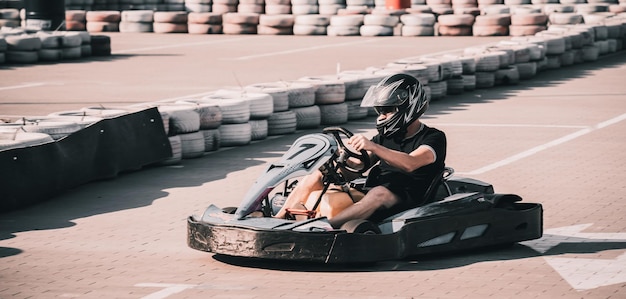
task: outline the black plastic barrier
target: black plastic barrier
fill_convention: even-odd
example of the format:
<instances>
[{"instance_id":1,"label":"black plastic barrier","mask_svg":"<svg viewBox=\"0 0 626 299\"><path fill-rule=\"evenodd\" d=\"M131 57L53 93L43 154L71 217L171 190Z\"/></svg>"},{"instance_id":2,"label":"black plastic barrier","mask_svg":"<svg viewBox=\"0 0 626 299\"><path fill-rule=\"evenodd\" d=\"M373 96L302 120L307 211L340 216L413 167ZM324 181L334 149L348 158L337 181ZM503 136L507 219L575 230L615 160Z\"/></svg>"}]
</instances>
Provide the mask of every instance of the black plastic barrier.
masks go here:
<instances>
[{"instance_id":1,"label":"black plastic barrier","mask_svg":"<svg viewBox=\"0 0 626 299\"><path fill-rule=\"evenodd\" d=\"M104 119L54 142L36 146L0 151L0 212L12 210L49 199L69 189L91 181L113 178L122 172L135 170L171 157L172 153L169 141L164 129L160 114L155 107L115 118Z\"/></svg>"},{"instance_id":2,"label":"black plastic barrier","mask_svg":"<svg viewBox=\"0 0 626 299\"><path fill-rule=\"evenodd\" d=\"M24 3L26 23L26 27L49 31L60 30L65 30L65 0L25 0Z\"/></svg>"}]
</instances>

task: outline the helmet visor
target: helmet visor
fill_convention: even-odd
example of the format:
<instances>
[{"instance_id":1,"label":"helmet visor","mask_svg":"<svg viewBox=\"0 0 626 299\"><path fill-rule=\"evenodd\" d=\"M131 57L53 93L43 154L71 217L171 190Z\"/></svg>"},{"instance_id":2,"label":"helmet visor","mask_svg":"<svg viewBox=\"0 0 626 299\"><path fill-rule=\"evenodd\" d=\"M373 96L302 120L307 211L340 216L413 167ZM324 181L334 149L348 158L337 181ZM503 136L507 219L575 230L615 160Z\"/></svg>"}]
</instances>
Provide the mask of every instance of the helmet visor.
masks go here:
<instances>
[{"instance_id":1,"label":"helmet visor","mask_svg":"<svg viewBox=\"0 0 626 299\"><path fill-rule=\"evenodd\" d=\"M378 115L384 115L398 112L398 106L375 106L374 109Z\"/></svg>"},{"instance_id":2,"label":"helmet visor","mask_svg":"<svg viewBox=\"0 0 626 299\"><path fill-rule=\"evenodd\" d=\"M367 107L390 106L397 106L401 105L404 99L397 94L396 91L400 85L401 85L402 81L398 81L387 85L382 85L378 84L370 87L365 95L362 100L361 107Z\"/></svg>"}]
</instances>

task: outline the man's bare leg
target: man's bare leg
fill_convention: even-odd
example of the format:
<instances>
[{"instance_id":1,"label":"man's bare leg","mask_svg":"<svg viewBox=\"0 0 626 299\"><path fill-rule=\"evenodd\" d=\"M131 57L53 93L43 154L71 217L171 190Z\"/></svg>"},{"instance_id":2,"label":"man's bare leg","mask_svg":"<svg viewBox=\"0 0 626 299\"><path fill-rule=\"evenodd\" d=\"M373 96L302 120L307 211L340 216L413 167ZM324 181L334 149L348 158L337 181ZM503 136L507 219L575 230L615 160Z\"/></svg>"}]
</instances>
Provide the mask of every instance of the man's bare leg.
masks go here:
<instances>
[{"instance_id":1,"label":"man's bare leg","mask_svg":"<svg viewBox=\"0 0 626 299\"><path fill-rule=\"evenodd\" d=\"M294 189L289 195L280 211L273 217L278 218L286 218L286 213L288 208L297 208L301 209L311 193L314 191L321 190L323 189L323 185L322 181L323 175L319 170L302 178L298 183Z\"/></svg>"},{"instance_id":2,"label":"man's bare leg","mask_svg":"<svg viewBox=\"0 0 626 299\"><path fill-rule=\"evenodd\" d=\"M335 228L340 228L342 225L350 220L357 219L366 219L372 215L375 211L383 206L387 208L391 207L400 201L397 196L384 187L379 186L372 189L358 202L350 206L331 219L329 219L329 223Z\"/></svg>"}]
</instances>

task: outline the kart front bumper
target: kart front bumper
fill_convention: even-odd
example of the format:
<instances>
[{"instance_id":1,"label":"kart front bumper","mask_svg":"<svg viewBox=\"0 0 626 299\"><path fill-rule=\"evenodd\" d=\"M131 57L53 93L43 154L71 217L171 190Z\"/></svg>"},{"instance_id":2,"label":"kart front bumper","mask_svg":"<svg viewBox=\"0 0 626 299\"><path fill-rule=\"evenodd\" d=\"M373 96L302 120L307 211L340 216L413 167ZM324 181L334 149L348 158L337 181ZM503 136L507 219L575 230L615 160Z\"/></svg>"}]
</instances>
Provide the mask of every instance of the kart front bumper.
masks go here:
<instances>
[{"instance_id":1,"label":"kart front bumper","mask_svg":"<svg viewBox=\"0 0 626 299\"><path fill-rule=\"evenodd\" d=\"M194 216L188 217L188 245L195 249L220 254L244 257L326 263L350 263L375 261L399 258L402 252L396 249L400 247L393 243L398 241L395 234L381 235L348 234L345 230L334 230L326 223L324 218L298 222L269 218L250 218L242 220L236 220L228 214L223 213L218 208L211 206L205 213L202 220L197 220ZM210 214L221 213L219 217L224 220L217 220ZM374 244L385 244L385 246L371 246Z\"/></svg>"}]
</instances>

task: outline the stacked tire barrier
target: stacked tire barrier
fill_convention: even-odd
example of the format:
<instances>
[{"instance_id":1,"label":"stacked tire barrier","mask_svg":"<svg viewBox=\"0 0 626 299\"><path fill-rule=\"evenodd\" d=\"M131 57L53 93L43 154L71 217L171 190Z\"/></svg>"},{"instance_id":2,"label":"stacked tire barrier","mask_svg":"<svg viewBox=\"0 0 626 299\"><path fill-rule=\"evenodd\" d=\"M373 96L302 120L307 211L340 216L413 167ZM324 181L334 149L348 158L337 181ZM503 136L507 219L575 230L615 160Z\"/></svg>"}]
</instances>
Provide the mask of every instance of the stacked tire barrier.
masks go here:
<instances>
[{"instance_id":1,"label":"stacked tire barrier","mask_svg":"<svg viewBox=\"0 0 626 299\"><path fill-rule=\"evenodd\" d=\"M188 33L193 34L218 34L222 33L222 15L217 13L209 12L190 12L188 16Z\"/></svg>"},{"instance_id":2,"label":"stacked tire barrier","mask_svg":"<svg viewBox=\"0 0 626 299\"><path fill-rule=\"evenodd\" d=\"M77 32L71 31L58 31L54 32L44 31L32 31L19 28L14 28L2 27L0 30L0 63L23 64L46 63L55 63L83 59L94 56L106 56L111 55L110 37L103 35L92 35L88 32L84 31Z\"/></svg>"},{"instance_id":3,"label":"stacked tire barrier","mask_svg":"<svg viewBox=\"0 0 626 299\"><path fill-rule=\"evenodd\" d=\"M124 33L127 32L154 32L154 15L152 11L140 10L135 10L133 11L122 11L120 17L119 31Z\"/></svg>"},{"instance_id":4,"label":"stacked tire barrier","mask_svg":"<svg viewBox=\"0 0 626 299\"><path fill-rule=\"evenodd\" d=\"M294 35L369 36L508 36L531 36L552 26L586 24L590 25L603 24L624 18L626 14L626 0L425 0L413 0L411 8L387 10L384 1L362 0L67 0L65 26L69 31L110 32L153 32L157 33L232 34ZM7 0L0 0L0 27L25 27L25 11L15 5L5 8Z\"/></svg>"},{"instance_id":5,"label":"stacked tire barrier","mask_svg":"<svg viewBox=\"0 0 626 299\"><path fill-rule=\"evenodd\" d=\"M514 37L489 45L469 47L456 52L443 55L428 55L398 59L383 66L367 68L363 70L350 70L322 76L297 78L290 81L258 83L238 88L225 87L200 97L174 101L145 103L121 107L87 107L73 111L63 111L40 117L27 117L0 124L0 168L16 170L0 174L0 210L14 209L31 203L47 199L52 195L92 180L113 178L121 172L138 170L145 166L178 164L187 159L210 158L210 153L226 147L246 146L273 136L292 134L300 130L336 125L373 115L371 110L359 106L367 89L388 75L403 72L417 77L424 86L432 101L438 101L450 95L498 86L513 85L532 78L539 73L583 63L595 61L611 53L623 50L622 44L626 38L625 24L601 25L580 25L553 26L532 36ZM74 52L83 47L79 41L63 41L63 36L55 40L46 33L18 41L8 38L0 47L8 57L30 57L45 48L47 58L65 57L65 51ZM50 176L35 179L42 184L33 190L31 183L33 173ZM62 160L79 154L84 164ZM61 173L48 171L51 169L65 169Z\"/></svg>"}]
</instances>

